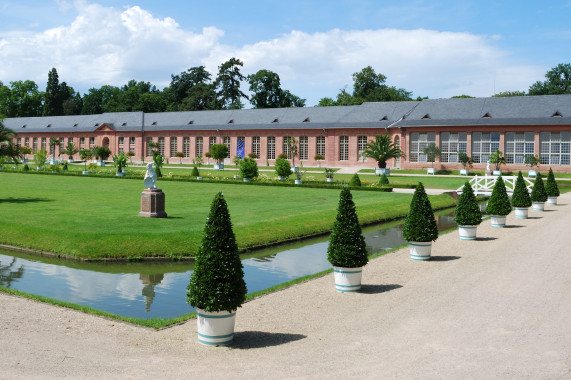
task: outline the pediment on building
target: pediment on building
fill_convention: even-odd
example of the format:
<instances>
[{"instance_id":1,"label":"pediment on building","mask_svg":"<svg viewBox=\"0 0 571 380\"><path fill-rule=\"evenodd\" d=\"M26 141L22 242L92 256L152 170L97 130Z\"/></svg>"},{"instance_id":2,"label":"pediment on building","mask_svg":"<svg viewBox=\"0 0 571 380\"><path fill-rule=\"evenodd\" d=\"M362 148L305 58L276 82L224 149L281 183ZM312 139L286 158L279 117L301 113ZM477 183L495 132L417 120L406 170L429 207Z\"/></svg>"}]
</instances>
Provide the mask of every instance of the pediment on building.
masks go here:
<instances>
[{"instance_id":1,"label":"pediment on building","mask_svg":"<svg viewBox=\"0 0 571 380\"><path fill-rule=\"evenodd\" d=\"M100 125L99 125L95 131L107 132L110 131L115 131L114 127L112 123L104 123Z\"/></svg>"}]
</instances>

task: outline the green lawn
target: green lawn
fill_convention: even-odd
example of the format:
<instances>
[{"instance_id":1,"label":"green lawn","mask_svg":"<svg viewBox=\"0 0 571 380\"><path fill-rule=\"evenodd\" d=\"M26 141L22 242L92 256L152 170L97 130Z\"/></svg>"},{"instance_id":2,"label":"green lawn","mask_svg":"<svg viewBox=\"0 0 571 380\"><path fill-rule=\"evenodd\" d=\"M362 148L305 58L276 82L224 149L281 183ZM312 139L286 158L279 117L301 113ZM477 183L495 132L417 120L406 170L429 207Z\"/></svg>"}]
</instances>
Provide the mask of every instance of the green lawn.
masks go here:
<instances>
[{"instance_id":1,"label":"green lawn","mask_svg":"<svg viewBox=\"0 0 571 380\"><path fill-rule=\"evenodd\" d=\"M159 181L158 185L165 192L167 219L142 218L137 216L140 209L140 194L144 187L141 179L98 178L78 176L34 175L0 172L0 232L0 243L49 251L72 256L97 257L193 256L197 250L211 202L217 191L222 191L227 200L239 246L243 249L325 232L332 228L340 190L274 186L245 186L215 183ZM409 208L411 194L352 191L361 223L371 223L403 216ZM454 205L455 201L447 195L430 196L433 207L440 208Z\"/></svg>"}]
</instances>

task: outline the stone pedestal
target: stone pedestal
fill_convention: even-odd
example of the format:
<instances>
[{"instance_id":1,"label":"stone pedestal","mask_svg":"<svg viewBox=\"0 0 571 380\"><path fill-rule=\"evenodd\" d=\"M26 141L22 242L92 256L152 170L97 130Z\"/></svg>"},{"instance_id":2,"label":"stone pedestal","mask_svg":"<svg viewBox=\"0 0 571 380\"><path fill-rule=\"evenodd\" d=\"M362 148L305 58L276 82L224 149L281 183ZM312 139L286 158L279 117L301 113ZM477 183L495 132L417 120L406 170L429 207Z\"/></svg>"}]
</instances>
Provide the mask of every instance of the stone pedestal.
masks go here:
<instances>
[{"instance_id":1,"label":"stone pedestal","mask_svg":"<svg viewBox=\"0 0 571 380\"><path fill-rule=\"evenodd\" d=\"M159 218L166 218L167 216L166 212L164 211L165 207L165 196L161 189L151 189L147 188L142 192L141 197L141 212L137 215L142 217Z\"/></svg>"}]
</instances>

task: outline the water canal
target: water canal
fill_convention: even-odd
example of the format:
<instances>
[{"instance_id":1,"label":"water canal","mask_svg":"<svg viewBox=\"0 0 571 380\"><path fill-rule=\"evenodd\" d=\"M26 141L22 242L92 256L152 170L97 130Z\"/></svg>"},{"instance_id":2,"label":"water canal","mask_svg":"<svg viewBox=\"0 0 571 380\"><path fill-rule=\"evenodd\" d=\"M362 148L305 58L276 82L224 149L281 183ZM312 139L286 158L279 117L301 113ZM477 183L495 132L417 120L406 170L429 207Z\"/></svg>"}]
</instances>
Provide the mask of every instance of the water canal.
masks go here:
<instances>
[{"instance_id":1,"label":"water canal","mask_svg":"<svg viewBox=\"0 0 571 380\"><path fill-rule=\"evenodd\" d=\"M118 315L145 319L176 317L194 311L186 302L186 289L194 263L84 263L60 259L40 257L12 251L0 250L0 285L8 288L90 307ZM257 251L243 256L243 263L248 291L252 293L298 278L320 272L332 267L327 260L328 235L292 243L285 244ZM402 238L402 221L363 228L363 232L369 253L377 253L397 247L406 243ZM436 215L440 231L454 227L453 212L446 211Z\"/></svg>"}]
</instances>

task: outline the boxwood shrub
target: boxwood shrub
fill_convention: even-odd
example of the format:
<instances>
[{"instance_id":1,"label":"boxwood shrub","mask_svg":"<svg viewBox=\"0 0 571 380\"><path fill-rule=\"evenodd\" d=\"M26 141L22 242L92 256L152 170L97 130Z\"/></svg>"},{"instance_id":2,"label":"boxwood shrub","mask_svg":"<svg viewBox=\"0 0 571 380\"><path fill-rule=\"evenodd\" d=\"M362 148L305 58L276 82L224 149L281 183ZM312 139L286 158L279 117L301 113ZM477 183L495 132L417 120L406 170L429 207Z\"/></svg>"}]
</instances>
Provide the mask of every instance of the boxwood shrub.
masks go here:
<instances>
[{"instance_id":1,"label":"boxwood shrub","mask_svg":"<svg viewBox=\"0 0 571 380\"><path fill-rule=\"evenodd\" d=\"M361 267L367 264L368 260L365 241L359 223L354 202L352 200L352 196L349 189L345 187L341 191L339 204L338 205L337 214L330 237L328 249L328 260L333 266L353 268L357 267Z\"/></svg>"},{"instance_id":2,"label":"boxwood shrub","mask_svg":"<svg viewBox=\"0 0 571 380\"><path fill-rule=\"evenodd\" d=\"M380 185L389 185L389 181L387 176L383 173L380 177L379 182Z\"/></svg>"},{"instance_id":3,"label":"boxwood shrub","mask_svg":"<svg viewBox=\"0 0 571 380\"><path fill-rule=\"evenodd\" d=\"M359 177L357 173L355 173L352 177L349 183L349 186L354 187L359 187L362 185Z\"/></svg>"},{"instance_id":4,"label":"boxwood shrub","mask_svg":"<svg viewBox=\"0 0 571 380\"><path fill-rule=\"evenodd\" d=\"M196 177L200 176L198 168L195 166L194 166L191 172L191 176L194 177Z\"/></svg>"},{"instance_id":5,"label":"boxwood shrub","mask_svg":"<svg viewBox=\"0 0 571 380\"><path fill-rule=\"evenodd\" d=\"M429 200L423 185L420 181L417 186L411 202L409 210L405 219L402 231L402 235L405 240L421 242L435 241L438 237L438 230L433 211Z\"/></svg>"},{"instance_id":6,"label":"boxwood shrub","mask_svg":"<svg viewBox=\"0 0 571 380\"><path fill-rule=\"evenodd\" d=\"M511 200L512 207L527 208L533 205L521 171L519 171L518 176L515 183L514 190Z\"/></svg>"},{"instance_id":7,"label":"boxwood shrub","mask_svg":"<svg viewBox=\"0 0 571 380\"><path fill-rule=\"evenodd\" d=\"M291 166L288 160L283 158L278 158L275 163L275 171L277 175L283 177L287 179L292 173Z\"/></svg>"},{"instance_id":8,"label":"boxwood shrub","mask_svg":"<svg viewBox=\"0 0 571 380\"><path fill-rule=\"evenodd\" d=\"M243 178L247 178L252 179L258 177L258 167L256 161L248 157L240 161L240 174Z\"/></svg>"},{"instance_id":9,"label":"boxwood shrub","mask_svg":"<svg viewBox=\"0 0 571 380\"><path fill-rule=\"evenodd\" d=\"M560 193L552 170L550 167L548 174L545 185L545 190L547 194L547 196L556 197L560 195Z\"/></svg>"},{"instance_id":10,"label":"boxwood shrub","mask_svg":"<svg viewBox=\"0 0 571 380\"><path fill-rule=\"evenodd\" d=\"M187 291L187 301L190 305L210 312L225 311L231 312L237 309L245 301L247 289L244 279L244 273L226 201L221 193L217 193L212 203L203 236L202 241L196 256L195 268L191 276Z\"/></svg>"},{"instance_id":11,"label":"boxwood shrub","mask_svg":"<svg viewBox=\"0 0 571 380\"><path fill-rule=\"evenodd\" d=\"M468 182L466 182L462 190L462 193L459 198L456 208L455 216L454 221L459 225L479 225L482 221L482 215L479 206L477 202L472 188Z\"/></svg>"},{"instance_id":12,"label":"boxwood shrub","mask_svg":"<svg viewBox=\"0 0 571 380\"><path fill-rule=\"evenodd\" d=\"M547 193L544 186L541 174L539 173L538 173L530 195L532 202L546 202L548 197Z\"/></svg>"},{"instance_id":13,"label":"boxwood shrub","mask_svg":"<svg viewBox=\"0 0 571 380\"><path fill-rule=\"evenodd\" d=\"M495 215L504 216L509 214L512 209L511 205L502 176L499 176L495 184L488 202L486 209L486 213L490 215Z\"/></svg>"}]
</instances>

